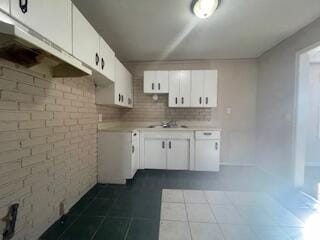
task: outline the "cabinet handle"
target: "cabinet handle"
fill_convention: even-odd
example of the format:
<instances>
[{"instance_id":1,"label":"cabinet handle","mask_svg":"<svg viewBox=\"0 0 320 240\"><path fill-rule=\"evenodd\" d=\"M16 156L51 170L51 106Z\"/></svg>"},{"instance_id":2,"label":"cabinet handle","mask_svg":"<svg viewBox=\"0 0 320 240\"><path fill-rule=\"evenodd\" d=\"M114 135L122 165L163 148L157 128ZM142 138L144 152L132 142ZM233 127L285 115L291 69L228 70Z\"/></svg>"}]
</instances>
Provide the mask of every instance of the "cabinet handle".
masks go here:
<instances>
[{"instance_id":1,"label":"cabinet handle","mask_svg":"<svg viewBox=\"0 0 320 240\"><path fill-rule=\"evenodd\" d=\"M152 83L152 90L154 90L154 83Z\"/></svg>"},{"instance_id":2,"label":"cabinet handle","mask_svg":"<svg viewBox=\"0 0 320 240\"><path fill-rule=\"evenodd\" d=\"M200 97L199 100L199 104L202 104L202 97Z\"/></svg>"},{"instance_id":3,"label":"cabinet handle","mask_svg":"<svg viewBox=\"0 0 320 240\"><path fill-rule=\"evenodd\" d=\"M171 141L169 141L169 149L171 149L172 145L171 146Z\"/></svg>"},{"instance_id":4,"label":"cabinet handle","mask_svg":"<svg viewBox=\"0 0 320 240\"><path fill-rule=\"evenodd\" d=\"M121 96L121 101L124 102L124 95Z\"/></svg>"},{"instance_id":5,"label":"cabinet handle","mask_svg":"<svg viewBox=\"0 0 320 240\"><path fill-rule=\"evenodd\" d=\"M19 5L22 12L23 13L25 13L23 14L27 13L28 9L28 0L19 0Z\"/></svg>"},{"instance_id":6,"label":"cabinet handle","mask_svg":"<svg viewBox=\"0 0 320 240\"><path fill-rule=\"evenodd\" d=\"M119 94L119 102L121 102L121 94Z\"/></svg>"},{"instance_id":7,"label":"cabinet handle","mask_svg":"<svg viewBox=\"0 0 320 240\"><path fill-rule=\"evenodd\" d=\"M208 97L206 97L206 104L208 104Z\"/></svg>"},{"instance_id":8,"label":"cabinet handle","mask_svg":"<svg viewBox=\"0 0 320 240\"><path fill-rule=\"evenodd\" d=\"M175 104L178 104L178 98L176 96L175 100Z\"/></svg>"},{"instance_id":9,"label":"cabinet handle","mask_svg":"<svg viewBox=\"0 0 320 240\"><path fill-rule=\"evenodd\" d=\"M134 153L135 149L134 145L132 145L132 153Z\"/></svg>"},{"instance_id":10,"label":"cabinet handle","mask_svg":"<svg viewBox=\"0 0 320 240\"><path fill-rule=\"evenodd\" d=\"M215 149L218 150L218 142L216 142L215 145Z\"/></svg>"},{"instance_id":11,"label":"cabinet handle","mask_svg":"<svg viewBox=\"0 0 320 240\"><path fill-rule=\"evenodd\" d=\"M184 104L184 97L182 97L181 100L182 104Z\"/></svg>"},{"instance_id":12,"label":"cabinet handle","mask_svg":"<svg viewBox=\"0 0 320 240\"><path fill-rule=\"evenodd\" d=\"M96 58L95 56L96 60L96 65L98 66L100 59L98 53L96 53Z\"/></svg>"},{"instance_id":13,"label":"cabinet handle","mask_svg":"<svg viewBox=\"0 0 320 240\"><path fill-rule=\"evenodd\" d=\"M207 132L203 134L206 136L211 136L213 134L209 132Z\"/></svg>"},{"instance_id":14,"label":"cabinet handle","mask_svg":"<svg viewBox=\"0 0 320 240\"><path fill-rule=\"evenodd\" d=\"M159 82L158 84L158 90L162 89L161 88L161 84Z\"/></svg>"},{"instance_id":15,"label":"cabinet handle","mask_svg":"<svg viewBox=\"0 0 320 240\"><path fill-rule=\"evenodd\" d=\"M162 148L165 149L165 141L163 141L162 144Z\"/></svg>"},{"instance_id":16,"label":"cabinet handle","mask_svg":"<svg viewBox=\"0 0 320 240\"><path fill-rule=\"evenodd\" d=\"M101 58L101 67L103 71L105 65L104 58Z\"/></svg>"}]
</instances>

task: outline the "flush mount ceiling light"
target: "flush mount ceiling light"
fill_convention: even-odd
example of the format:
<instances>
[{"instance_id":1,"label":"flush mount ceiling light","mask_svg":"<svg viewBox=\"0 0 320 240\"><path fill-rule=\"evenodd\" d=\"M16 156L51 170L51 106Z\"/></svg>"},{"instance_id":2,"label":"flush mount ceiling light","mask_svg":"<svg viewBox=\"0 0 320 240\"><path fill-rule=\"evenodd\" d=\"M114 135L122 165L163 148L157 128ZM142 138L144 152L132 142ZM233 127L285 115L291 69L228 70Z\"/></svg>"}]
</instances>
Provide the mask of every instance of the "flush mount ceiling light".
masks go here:
<instances>
[{"instance_id":1,"label":"flush mount ceiling light","mask_svg":"<svg viewBox=\"0 0 320 240\"><path fill-rule=\"evenodd\" d=\"M219 0L197 0L193 2L193 11L196 16L200 18L207 18L211 16L216 10L217 9L219 4Z\"/></svg>"}]
</instances>

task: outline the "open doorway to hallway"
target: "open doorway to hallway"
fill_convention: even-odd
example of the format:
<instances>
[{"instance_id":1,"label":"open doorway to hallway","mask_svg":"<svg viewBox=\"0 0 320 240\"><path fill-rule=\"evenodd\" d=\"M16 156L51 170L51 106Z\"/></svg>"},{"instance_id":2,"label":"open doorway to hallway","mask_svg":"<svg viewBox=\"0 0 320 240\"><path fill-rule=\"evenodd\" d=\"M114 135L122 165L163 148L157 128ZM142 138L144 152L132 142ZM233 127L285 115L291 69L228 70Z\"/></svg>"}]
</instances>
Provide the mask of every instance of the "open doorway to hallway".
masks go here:
<instances>
[{"instance_id":1,"label":"open doorway to hallway","mask_svg":"<svg viewBox=\"0 0 320 240\"><path fill-rule=\"evenodd\" d=\"M296 123L296 155L296 185L302 188L303 192L320 201L320 46L316 46L299 54L299 77L297 87L297 99L296 110L297 114Z\"/></svg>"}]
</instances>

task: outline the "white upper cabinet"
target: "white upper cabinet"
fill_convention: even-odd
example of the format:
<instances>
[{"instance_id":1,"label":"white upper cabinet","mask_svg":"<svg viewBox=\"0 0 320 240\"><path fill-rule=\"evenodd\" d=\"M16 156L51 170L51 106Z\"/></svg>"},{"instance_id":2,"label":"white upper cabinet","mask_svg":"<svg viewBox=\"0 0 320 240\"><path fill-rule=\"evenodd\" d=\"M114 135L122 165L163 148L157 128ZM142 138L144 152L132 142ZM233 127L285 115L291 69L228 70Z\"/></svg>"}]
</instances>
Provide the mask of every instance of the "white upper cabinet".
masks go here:
<instances>
[{"instance_id":1,"label":"white upper cabinet","mask_svg":"<svg viewBox=\"0 0 320 240\"><path fill-rule=\"evenodd\" d=\"M217 70L195 70L191 72L191 107L197 107L210 108L217 107L217 96L218 78L218 74Z\"/></svg>"},{"instance_id":2,"label":"white upper cabinet","mask_svg":"<svg viewBox=\"0 0 320 240\"><path fill-rule=\"evenodd\" d=\"M9 13L9 0L1 0L0 3L0 9L8 13Z\"/></svg>"},{"instance_id":3,"label":"white upper cabinet","mask_svg":"<svg viewBox=\"0 0 320 240\"><path fill-rule=\"evenodd\" d=\"M169 74L169 107L190 107L190 101L191 81L191 76L190 71L170 71Z\"/></svg>"},{"instance_id":4,"label":"white upper cabinet","mask_svg":"<svg viewBox=\"0 0 320 240\"><path fill-rule=\"evenodd\" d=\"M114 81L115 77L115 54L113 51L104 40L101 36L100 38L99 47L100 58L101 56L100 65L100 72L109 79L109 80Z\"/></svg>"},{"instance_id":5,"label":"white upper cabinet","mask_svg":"<svg viewBox=\"0 0 320 240\"><path fill-rule=\"evenodd\" d=\"M36 0L11 0L11 15L19 21L25 25L46 38L66 51L72 54L72 4L70 0L56 0L52 1ZM9 2L1 0L1 7L6 7Z\"/></svg>"},{"instance_id":6,"label":"white upper cabinet","mask_svg":"<svg viewBox=\"0 0 320 240\"><path fill-rule=\"evenodd\" d=\"M100 65L101 59L99 47L100 37L93 27L90 24L77 8L73 4L73 55L91 67L95 70L100 71Z\"/></svg>"},{"instance_id":7,"label":"white upper cabinet","mask_svg":"<svg viewBox=\"0 0 320 240\"><path fill-rule=\"evenodd\" d=\"M217 107L217 97L218 89L218 72L215 70L205 70L204 79L204 107L210 108Z\"/></svg>"},{"instance_id":8,"label":"white upper cabinet","mask_svg":"<svg viewBox=\"0 0 320 240\"><path fill-rule=\"evenodd\" d=\"M115 57L115 79L113 83L105 87L96 87L96 104L117 106L129 108L133 108L133 88L132 75L119 60Z\"/></svg>"},{"instance_id":9,"label":"white upper cabinet","mask_svg":"<svg viewBox=\"0 0 320 240\"><path fill-rule=\"evenodd\" d=\"M160 93L158 94L164 93L168 93L168 80L169 76L168 71L145 71L144 74L144 93Z\"/></svg>"}]
</instances>

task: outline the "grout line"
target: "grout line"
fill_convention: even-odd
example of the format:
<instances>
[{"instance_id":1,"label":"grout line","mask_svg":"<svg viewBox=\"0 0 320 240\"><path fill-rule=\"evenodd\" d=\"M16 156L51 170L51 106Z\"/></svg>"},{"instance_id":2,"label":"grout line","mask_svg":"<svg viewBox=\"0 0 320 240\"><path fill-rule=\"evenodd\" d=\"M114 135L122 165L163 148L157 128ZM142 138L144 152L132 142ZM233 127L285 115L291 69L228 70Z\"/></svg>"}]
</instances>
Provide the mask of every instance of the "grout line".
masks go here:
<instances>
[{"instance_id":1,"label":"grout line","mask_svg":"<svg viewBox=\"0 0 320 240\"><path fill-rule=\"evenodd\" d=\"M132 226L133 219L131 216L130 220L127 230L124 237L124 240L126 240L128 236L131 226Z\"/></svg>"}]
</instances>

